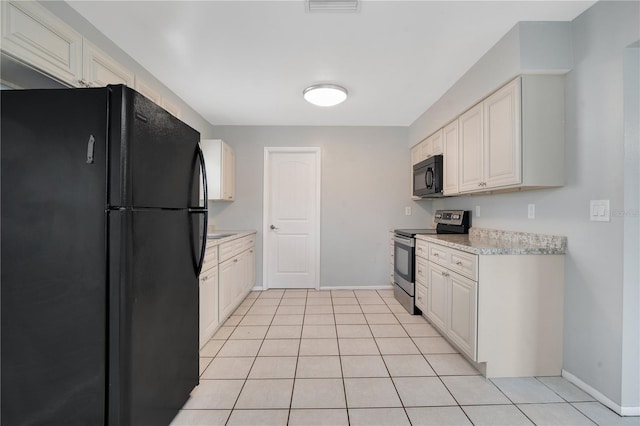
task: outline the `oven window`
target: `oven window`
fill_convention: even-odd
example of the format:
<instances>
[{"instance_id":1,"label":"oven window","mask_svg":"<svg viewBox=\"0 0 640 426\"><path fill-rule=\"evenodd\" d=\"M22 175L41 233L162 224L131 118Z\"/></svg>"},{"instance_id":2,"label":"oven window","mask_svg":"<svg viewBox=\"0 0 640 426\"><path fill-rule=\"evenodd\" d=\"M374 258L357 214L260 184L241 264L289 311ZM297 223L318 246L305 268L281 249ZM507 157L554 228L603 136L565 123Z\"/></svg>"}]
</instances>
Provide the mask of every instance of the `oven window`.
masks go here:
<instances>
[{"instance_id":1,"label":"oven window","mask_svg":"<svg viewBox=\"0 0 640 426\"><path fill-rule=\"evenodd\" d=\"M395 243L395 255L394 253L395 268L396 272L397 272L406 278L410 273L409 269L410 267L409 256L409 252L406 248L400 247Z\"/></svg>"}]
</instances>

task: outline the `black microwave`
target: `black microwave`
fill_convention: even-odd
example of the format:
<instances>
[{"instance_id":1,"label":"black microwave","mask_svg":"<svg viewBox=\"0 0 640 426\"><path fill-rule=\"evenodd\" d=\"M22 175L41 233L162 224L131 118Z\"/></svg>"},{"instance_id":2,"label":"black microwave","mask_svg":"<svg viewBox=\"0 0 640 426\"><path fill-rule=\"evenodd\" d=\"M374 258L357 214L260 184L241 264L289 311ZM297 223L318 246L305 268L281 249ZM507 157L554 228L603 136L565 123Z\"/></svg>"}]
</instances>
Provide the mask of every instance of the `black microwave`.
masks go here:
<instances>
[{"instance_id":1,"label":"black microwave","mask_svg":"<svg viewBox=\"0 0 640 426\"><path fill-rule=\"evenodd\" d=\"M413 195L420 198L437 197L441 197L443 194L443 155L434 155L418 163L413 166Z\"/></svg>"}]
</instances>

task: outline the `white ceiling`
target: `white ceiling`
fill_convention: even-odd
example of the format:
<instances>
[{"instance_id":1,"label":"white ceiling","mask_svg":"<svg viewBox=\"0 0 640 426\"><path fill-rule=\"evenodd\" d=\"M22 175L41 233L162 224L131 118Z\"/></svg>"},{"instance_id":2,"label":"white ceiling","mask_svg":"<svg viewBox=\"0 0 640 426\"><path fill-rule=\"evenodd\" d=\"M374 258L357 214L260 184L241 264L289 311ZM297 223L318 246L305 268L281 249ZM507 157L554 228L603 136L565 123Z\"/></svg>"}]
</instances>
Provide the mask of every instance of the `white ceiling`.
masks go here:
<instances>
[{"instance_id":1,"label":"white ceiling","mask_svg":"<svg viewBox=\"0 0 640 426\"><path fill-rule=\"evenodd\" d=\"M408 126L431 105L518 21L571 21L595 1L362 1L357 13L307 13L304 1L237 1L69 1L69 4L211 123L215 125L365 125ZM343 104L330 108L319 108L306 103L301 96L304 88L317 82L333 82L347 87L350 96Z\"/></svg>"}]
</instances>

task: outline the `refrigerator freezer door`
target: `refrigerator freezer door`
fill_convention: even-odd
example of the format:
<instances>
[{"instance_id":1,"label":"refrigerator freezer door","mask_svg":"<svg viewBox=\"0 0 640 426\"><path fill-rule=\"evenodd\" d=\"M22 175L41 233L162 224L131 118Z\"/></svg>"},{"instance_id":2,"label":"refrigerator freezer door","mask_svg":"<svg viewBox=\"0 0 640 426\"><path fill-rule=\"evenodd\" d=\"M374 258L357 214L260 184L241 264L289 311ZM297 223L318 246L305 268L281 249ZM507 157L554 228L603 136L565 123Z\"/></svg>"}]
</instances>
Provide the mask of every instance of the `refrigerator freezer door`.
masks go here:
<instances>
[{"instance_id":1,"label":"refrigerator freezer door","mask_svg":"<svg viewBox=\"0 0 640 426\"><path fill-rule=\"evenodd\" d=\"M111 361L109 425L169 424L198 382L198 281L196 270L199 228L202 215L193 215L185 210L148 210L121 210L109 212L110 279L111 300L119 300L119 306L112 302L110 316L110 357Z\"/></svg>"},{"instance_id":2,"label":"refrigerator freezer door","mask_svg":"<svg viewBox=\"0 0 640 426\"><path fill-rule=\"evenodd\" d=\"M110 113L110 176L109 207L185 208L198 206L199 198L199 169L196 150L200 137L199 133L146 98L126 86L108 86L111 92Z\"/></svg>"},{"instance_id":3,"label":"refrigerator freezer door","mask_svg":"<svg viewBox=\"0 0 640 426\"><path fill-rule=\"evenodd\" d=\"M105 416L106 350L106 227L105 142L107 91L95 89L80 89L72 91L0 91L1 127L1 291L1 424L12 425L59 424L72 425L103 424ZM88 144L92 134L95 141L93 149L94 163L87 163Z\"/></svg>"}]
</instances>

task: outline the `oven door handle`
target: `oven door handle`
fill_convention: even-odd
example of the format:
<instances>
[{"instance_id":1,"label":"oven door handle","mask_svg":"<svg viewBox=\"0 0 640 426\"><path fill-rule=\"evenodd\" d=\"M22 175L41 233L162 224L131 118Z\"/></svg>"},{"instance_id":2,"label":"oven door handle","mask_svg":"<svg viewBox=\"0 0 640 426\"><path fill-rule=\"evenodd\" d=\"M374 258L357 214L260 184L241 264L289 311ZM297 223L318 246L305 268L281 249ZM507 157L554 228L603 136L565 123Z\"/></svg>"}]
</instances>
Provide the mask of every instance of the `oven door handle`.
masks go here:
<instances>
[{"instance_id":1,"label":"oven door handle","mask_svg":"<svg viewBox=\"0 0 640 426\"><path fill-rule=\"evenodd\" d=\"M397 243L404 245L408 247L414 247L415 243L414 244L414 239L404 237L396 235L394 237L394 241Z\"/></svg>"}]
</instances>

